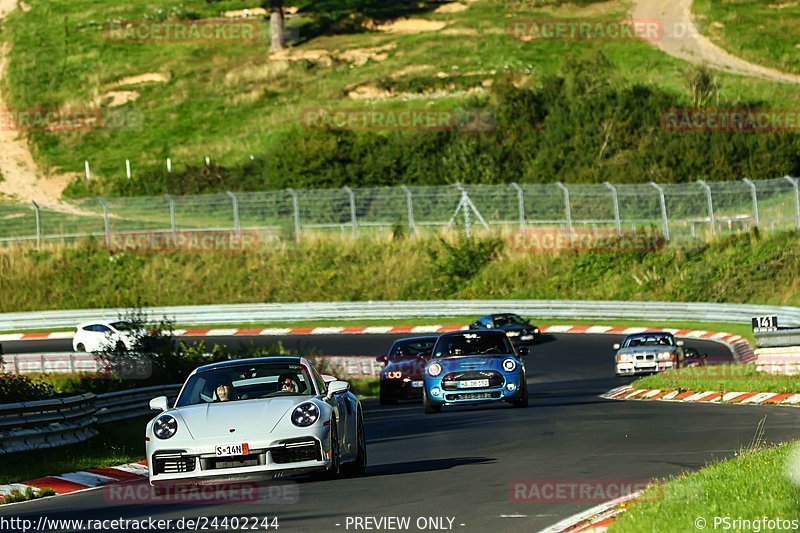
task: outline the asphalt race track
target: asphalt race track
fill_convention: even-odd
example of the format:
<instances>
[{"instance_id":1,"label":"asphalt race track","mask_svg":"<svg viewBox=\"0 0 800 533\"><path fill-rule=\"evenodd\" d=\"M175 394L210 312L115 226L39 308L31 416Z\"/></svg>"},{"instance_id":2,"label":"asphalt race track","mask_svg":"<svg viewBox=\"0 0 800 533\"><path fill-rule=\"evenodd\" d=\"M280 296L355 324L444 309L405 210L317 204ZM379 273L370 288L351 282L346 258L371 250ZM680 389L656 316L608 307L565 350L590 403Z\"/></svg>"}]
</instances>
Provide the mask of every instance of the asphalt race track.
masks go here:
<instances>
[{"instance_id":1,"label":"asphalt race track","mask_svg":"<svg viewBox=\"0 0 800 533\"><path fill-rule=\"evenodd\" d=\"M424 415L418 403L379 408L372 400L364 403L370 465L364 477L331 481L291 481L296 497L290 502L191 504L160 504L110 501L103 488L34 502L0 507L0 517L21 517L37 521L39 517L84 519L214 517L277 516L281 532L367 531L346 526L348 517L411 516L411 531L418 531L414 522L420 517L453 517L453 530L469 532L535 531L598 503L564 496L541 502L514 501L514 482L563 483L597 480L609 486L663 477L702 467L708 461L731 456L751 441L759 421L767 414L766 437L771 443L792 438L800 421L800 411L787 407L735 406L606 401L597 395L628 381L613 377L610 345L619 339L614 335L548 335L527 358L531 404L526 410L502 406L451 409L436 415ZM302 338L324 353L377 354L389 343L388 337L345 335ZM730 357L724 346L706 341L687 340L687 344L708 352L709 358ZM693 524L665 524L665 530L693 529ZM294 339L282 339L289 348ZM212 344L226 339L205 339ZM280 340L259 338L258 342Z\"/></svg>"}]
</instances>

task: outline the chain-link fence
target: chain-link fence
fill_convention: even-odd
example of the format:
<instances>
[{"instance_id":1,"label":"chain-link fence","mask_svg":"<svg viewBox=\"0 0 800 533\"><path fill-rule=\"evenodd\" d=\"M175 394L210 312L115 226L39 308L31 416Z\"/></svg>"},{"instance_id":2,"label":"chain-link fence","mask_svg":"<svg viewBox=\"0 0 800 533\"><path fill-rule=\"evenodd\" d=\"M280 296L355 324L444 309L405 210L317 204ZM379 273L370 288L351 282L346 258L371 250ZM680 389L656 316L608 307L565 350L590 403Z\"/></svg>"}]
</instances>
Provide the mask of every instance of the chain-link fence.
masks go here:
<instances>
[{"instance_id":1,"label":"chain-link fence","mask_svg":"<svg viewBox=\"0 0 800 533\"><path fill-rule=\"evenodd\" d=\"M191 233L253 232L276 239L300 239L323 232L352 237L401 231L412 234L447 229L473 230L549 228L570 231L600 230L622 232L645 230L661 233L666 240L703 239L728 233L748 231L756 226L763 230L800 228L800 202L797 179L788 177L760 181L696 182L677 184L530 184L419 186L352 189L292 190L130 198L96 198L62 202L54 206L0 204L0 242L34 241L38 243L89 237L103 238L107 244L120 235L162 234L166 236Z\"/></svg>"}]
</instances>

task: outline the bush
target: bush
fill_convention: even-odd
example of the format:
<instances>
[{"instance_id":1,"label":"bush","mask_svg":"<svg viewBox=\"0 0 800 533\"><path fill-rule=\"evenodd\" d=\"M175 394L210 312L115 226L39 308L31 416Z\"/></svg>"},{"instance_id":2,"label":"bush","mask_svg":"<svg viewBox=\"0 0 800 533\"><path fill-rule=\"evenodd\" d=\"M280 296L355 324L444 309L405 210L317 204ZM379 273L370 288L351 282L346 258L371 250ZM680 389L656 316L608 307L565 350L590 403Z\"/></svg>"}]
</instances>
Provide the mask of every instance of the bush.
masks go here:
<instances>
[{"instance_id":1,"label":"bush","mask_svg":"<svg viewBox=\"0 0 800 533\"><path fill-rule=\"evenodd\" d=\"M35 380L25 376L19 376L12 374L5 373L0 375L0 404L7 403L13 403L46 399L52 396L55 391L49 384Z\"/></svg>"}]
</instances>

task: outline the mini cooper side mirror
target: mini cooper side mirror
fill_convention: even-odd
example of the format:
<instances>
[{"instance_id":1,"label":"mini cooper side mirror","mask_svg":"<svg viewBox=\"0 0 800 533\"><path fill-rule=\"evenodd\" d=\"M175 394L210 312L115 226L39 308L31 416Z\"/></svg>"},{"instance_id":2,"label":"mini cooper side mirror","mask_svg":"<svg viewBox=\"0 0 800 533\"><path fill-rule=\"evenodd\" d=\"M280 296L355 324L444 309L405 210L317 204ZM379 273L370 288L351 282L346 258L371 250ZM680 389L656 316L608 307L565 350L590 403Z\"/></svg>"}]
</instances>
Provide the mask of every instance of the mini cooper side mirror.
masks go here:
<instances>
[{"instance_id":1,"label":"mini cooper side mirror","mask_svg":"<svg viewBox=\"0 0 800 533\"><path fill-rule=\"evenodd\" d=\"M151 410L167 411L169 409L168 404L168 400L167 396L161 396L151 400L149 404Z\"/></svg>"},{"instance_id":2,"label":"mini cooper side mirror","mask_svg":"<svg viewBox=\"0 0 800 533\"><path fill-rule=\"evenodd\" d=\"M327 397L330 399L336 394L347 392L350 388L350 384L345 381L338 380L331 382L328 386L328 392Z\"/></svg>"},{"instance_id":3,"label":"mini cooper side mirror","mask_svg":"<svg viewBox=\"0 0 800 533\"><path fill-rule=\"evenodd\" d=\"M621 345L619 343L615 343L614 345L613 343L613 349L615 350L619 350Z\"/></svg>"},{"instance_id":4,"label":"mini cooper side mirror","mask_svg":"<svg viewBox=\"0 0 800 533\"><path fill-rule=\"evenodd\" d=\"M676 343L676 345L680 347L684 346L684 341L680 340L679 339Z\"/></svg>"},{"instance_id":5,"label":"mini cooper side mirror","mask_svg":"<svg viewBox=\"0 0 800 533\"><path fill-rule=\"evenodd\" d=\"M529 354L529 348L525 346L522 346L518 348L517 351L520 356L525 356Z\"/></svg>"}]
</instances>

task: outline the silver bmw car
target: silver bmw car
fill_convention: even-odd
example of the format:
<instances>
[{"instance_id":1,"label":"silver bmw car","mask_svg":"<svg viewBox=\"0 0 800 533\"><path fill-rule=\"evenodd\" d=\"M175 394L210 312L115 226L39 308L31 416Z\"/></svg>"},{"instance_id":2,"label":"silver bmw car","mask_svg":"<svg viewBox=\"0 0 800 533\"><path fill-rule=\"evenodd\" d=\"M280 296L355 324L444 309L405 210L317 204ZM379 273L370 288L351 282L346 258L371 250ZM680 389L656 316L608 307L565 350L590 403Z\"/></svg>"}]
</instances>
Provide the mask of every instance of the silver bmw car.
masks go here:
<instances>
[{"instance_id":1,"label":"silver bmw car","mask_svg":"<svg viewBox=\"0 0 800 533\"><path fill-rule=\"evenodd\" d=\"M617 376L653 373L663 371L668 369L680 367L684 358L683 341L676 341L671 333L665 332L656 332L654 333L639 333L630 335L625 338L622 344L614 344L613 347L616 352L614 359L615 365L615 372Z\"/></svg>"},{"instance_id":2,"label":"silver bmw car","mask_svg":"<svg viewBox=\"0 0 800 533\"><path fill-rule=\"evenodd\" d=\"M345 381L333 381L327 384L309 361L300 357L266 357L222 362L199 367L188 377L173 407L169 407L165 396L150 401L150 408L163 411L148 423L146 430L146 445L150 485L173 484L189 481L242 479L279 476L310 472L335 477L344 472L358 474L364 471L367 461L362 406Z\"/></svg>"}]
</instances>

